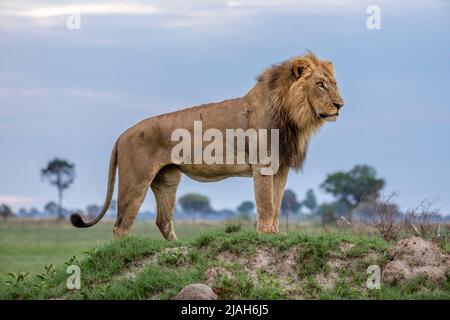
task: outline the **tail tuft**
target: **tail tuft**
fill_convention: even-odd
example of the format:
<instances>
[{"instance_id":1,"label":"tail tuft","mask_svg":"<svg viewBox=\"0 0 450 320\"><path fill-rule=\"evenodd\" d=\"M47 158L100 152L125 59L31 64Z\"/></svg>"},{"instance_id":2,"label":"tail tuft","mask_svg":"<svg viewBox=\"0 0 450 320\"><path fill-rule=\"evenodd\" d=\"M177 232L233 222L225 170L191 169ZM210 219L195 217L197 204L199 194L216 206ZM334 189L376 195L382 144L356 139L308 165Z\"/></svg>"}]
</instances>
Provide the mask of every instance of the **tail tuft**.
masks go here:
<instances>
[{"instance_id":1,"label":"tail tuft","mask_svg":"<svg viewBox=\"0 0 450 320\"><path fill-rule=\"evenodd\" d=\"M88 222L84 222L80 214L79 213L75 213L70 216L70 220L72 225L78 228L87 228L92 226L99 222L103 217L106 213L110 205L114 190L115 178L117 169L118 149L118 142L117 140L111 153L109 168L108 173L108 182L107 193L104 204L101 210L96 218Z\"/></svg>"},{"instance_id":2,"label":"tail tuft","mask_svg":"<svg viewBox=\"0 0 450 320\"><path fill-rule=\"evenodd\" d=\"M70 220L73 226L77 227L78 228L83 228L87 227L87 226L83 220L80 214L76 213L70 215Z\"/></svg>"}]
</instances>

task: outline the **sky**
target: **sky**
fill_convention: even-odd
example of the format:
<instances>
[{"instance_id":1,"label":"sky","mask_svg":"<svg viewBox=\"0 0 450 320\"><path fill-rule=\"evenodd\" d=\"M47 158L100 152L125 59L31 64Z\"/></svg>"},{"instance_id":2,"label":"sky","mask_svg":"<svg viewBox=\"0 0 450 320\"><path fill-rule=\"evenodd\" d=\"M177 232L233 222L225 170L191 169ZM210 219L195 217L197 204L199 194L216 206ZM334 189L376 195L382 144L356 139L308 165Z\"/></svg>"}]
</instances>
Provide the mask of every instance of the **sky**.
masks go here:
<instances>
[{"instance_id":1,"label":"sky","mask_svg":"<svg viewBox=\"0 0 450 320\"><path fill-rule=\"evenodd\" d=\"M398 192L397 202L403 210L415 207L424 199L439 199L436 205L444 215L450 213L450 2L438 0L419 1L293 0L255 0L243 1L201 0L115 1L7 0L0 3L0 203L10 204L14 209L35 207L42 208L48 201L57 199L56 189L41 180L40 169L56 156L75 163L77 176L74 184L65 192L64 205L69 208L82 208L91 203L102 203L106 192L106 181L110 152L118 136L125 130L142 119L191 106L244 95L255 84L255 76L272 64L311 50L321 58L332 61L345 105L337 122L327 124L311 139L308 156L302 172L289 174L287 187L293 189L301 200L309 187L314 189L320 201L331 200L319 187L329 173L350 169L357 164L369 164L387 183L383 194ZM215 209L236 208L243 200L253 200L252 179L233 178L213 183L199 183L184 176L177 195L195 191L208 195ZM380 29L368 29L367 24L369 5L380 7ZM156 204L150 191L141 209L154 210Z\"/></svg>"}]
</instances>

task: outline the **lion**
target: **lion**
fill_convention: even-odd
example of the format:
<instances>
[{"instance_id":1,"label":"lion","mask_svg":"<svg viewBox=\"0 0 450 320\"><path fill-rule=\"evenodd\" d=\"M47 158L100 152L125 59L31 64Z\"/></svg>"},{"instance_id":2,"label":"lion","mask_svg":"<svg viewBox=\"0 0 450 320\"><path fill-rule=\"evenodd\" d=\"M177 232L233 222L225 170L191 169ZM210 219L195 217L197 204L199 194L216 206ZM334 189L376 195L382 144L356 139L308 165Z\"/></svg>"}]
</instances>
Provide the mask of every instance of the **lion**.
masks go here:
<instances>
[{"instance_id":1,"label":"lion","mask_svg":"<svg viewBox=\"0 0 450 320\"><path fill-rule=\"evenodd\" d=\"M230 177L253 177L255 198L257 213L257 230L261 233L277 233L279 226L279 213L289 169L300 170L305 159L310 138L325 122L336 120L344 103L338 89L332 62L321 60L313 53L309 52L302 56L297 56L267 68L256 78L257 82L244 96L219 102L206 104L145 119L125 131L117 140L113 148L109 165L107 193L103 207L97 217L91 221L85 223L79 213L73 213L70 218L72 224L79 228L91 227L100 221L108 209L112 199L117 171L119 176L117 217L113 230L115 238L128 235L149 188L154 192L157 208L156 225L165 239L172 241L177 239L173 224L173 213L176 202L176 192L183 173L200 182L218 181ZM204 129L215 128L223 132L228 128L249 129L270 129L275 128L279 130L279 166L277 172L271 175L264 175L261 170L262 164L245 162L240 164L185 164L173 160L171 154L175 143L170 136L177 128L184 128L192 133L193 121L201 121Z\"/></svg>"}]
</instances>

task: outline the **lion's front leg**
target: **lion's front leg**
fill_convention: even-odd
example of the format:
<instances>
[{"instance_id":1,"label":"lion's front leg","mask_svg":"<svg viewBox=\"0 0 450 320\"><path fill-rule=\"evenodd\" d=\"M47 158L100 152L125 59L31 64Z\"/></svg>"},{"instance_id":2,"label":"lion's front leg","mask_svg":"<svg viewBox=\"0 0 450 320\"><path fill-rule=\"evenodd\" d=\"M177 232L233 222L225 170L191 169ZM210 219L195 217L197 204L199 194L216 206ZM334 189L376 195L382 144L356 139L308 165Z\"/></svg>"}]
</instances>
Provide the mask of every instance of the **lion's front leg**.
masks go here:
<instances>
[{"instance_id":1,"label":"lion's front leg","mask_svg":"<svg viewBox=\"0 0 450 320\"><path fill-rule=\"evenodd\" d=\"M280 168L276 175L274 175L273 182L273 187L274 191L273 192L274 212L272 224L272 231L276 233L279 228L279 218L281 207L282 199L288 175L289 168Z\"/></svg>"},{"instance_id":2,"label":"lion's front leg","mask_svg":"<svg viewBox=\"0 0 450 320\"><path fill-rule=\"evenodd\" d=\"M273 176L269 175L261 175L258 168L254 168L253 179L254 177L254 188L256 204L257 212L257 231L264 233L273 233L272 225L274 213L273 190Z\"/></svg>"}]
</instances>

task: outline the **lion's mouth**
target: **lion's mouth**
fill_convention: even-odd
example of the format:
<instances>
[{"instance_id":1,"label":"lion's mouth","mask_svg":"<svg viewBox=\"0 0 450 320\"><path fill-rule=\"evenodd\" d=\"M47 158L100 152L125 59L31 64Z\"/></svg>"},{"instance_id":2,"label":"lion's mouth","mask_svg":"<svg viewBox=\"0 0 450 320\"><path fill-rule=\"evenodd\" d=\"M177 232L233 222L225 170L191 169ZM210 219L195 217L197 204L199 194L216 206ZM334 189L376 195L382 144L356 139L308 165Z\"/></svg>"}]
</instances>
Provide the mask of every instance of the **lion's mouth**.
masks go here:
<instances>
[{"instance_id":1,"label":"lion's mouth","mask_svg":"<svg viewBox=\"0 0 450 320\"><path fill-rule=\"evenodd\" d=\"M334 114L329 115L327 114L319 114L319 117L324 120L336 119L338 117L339 113L337 112Z\"/></svg>"}]
</instances>

